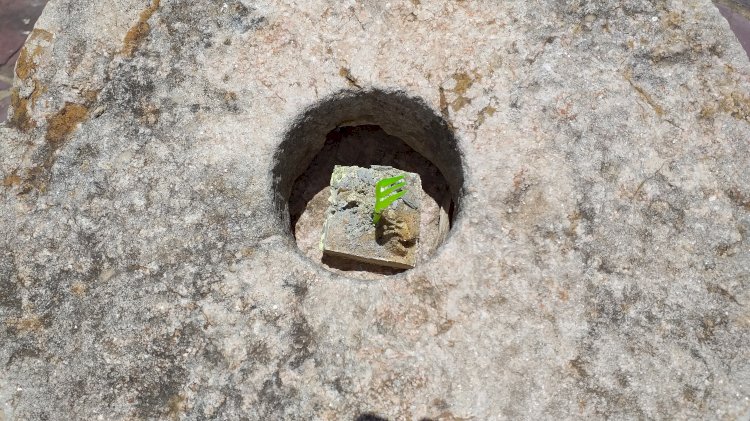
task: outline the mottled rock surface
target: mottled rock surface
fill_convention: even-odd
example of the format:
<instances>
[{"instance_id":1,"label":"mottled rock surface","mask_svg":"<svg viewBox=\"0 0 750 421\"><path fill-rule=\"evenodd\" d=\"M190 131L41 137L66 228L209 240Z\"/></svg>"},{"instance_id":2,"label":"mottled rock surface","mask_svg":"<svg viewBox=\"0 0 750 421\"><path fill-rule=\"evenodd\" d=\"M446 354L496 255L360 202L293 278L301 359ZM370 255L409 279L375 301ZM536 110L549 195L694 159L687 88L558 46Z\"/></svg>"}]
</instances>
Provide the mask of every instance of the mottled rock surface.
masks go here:
<instances>
[{"instance_id":1,"label":"mottled rock surface","mask_svg":"<svg viewBox=\"0 0 750 421\"><path fill-rule=\"evenodd\" d=\"M708 0L542 1L232 1L54 0L49 3L17 61L10 121L0 131L0 419L352 419L368 413L390 419L609 418L748 419L750 408L750 63L728 26ZM377 282L353 280L327 271L299 253L275 199L272 169L281 139L303 110L338 93L377 89L422 99L449 123L459 143L463 165L459 208L449 237L429 263Z\"/></svg>"}]
</instances>

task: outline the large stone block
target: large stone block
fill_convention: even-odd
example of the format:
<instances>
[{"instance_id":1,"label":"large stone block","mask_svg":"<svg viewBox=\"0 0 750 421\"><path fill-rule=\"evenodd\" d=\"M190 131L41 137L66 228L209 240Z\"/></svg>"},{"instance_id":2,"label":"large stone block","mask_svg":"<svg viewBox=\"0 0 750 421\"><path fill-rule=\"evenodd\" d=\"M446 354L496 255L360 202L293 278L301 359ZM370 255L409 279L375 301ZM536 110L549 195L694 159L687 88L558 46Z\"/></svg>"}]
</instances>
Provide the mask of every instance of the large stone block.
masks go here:
<instances>
[{"instance_id":1,"label":"large stone block","mask_svg":"<svg viewBox=\"0 0 750 421\"><path fill-rule=\"evenodd\" d=\"M708 0L303 1L51 0L29 37L16 69L9 124L0 127L0 412L5 420L146 419L356 420L376 416L391 420L507 419L748 419L750 399L750 62L726 23ZM343 127L380 127L362 150L341 148L331 163L364 166L420 156L440 172L454 204L449 235L412 269L367 281L329 270L297 248L290 199L296 180L303 203L316 203L329 180L310 182L305 170ZM435 189L422 200L422 212L439 216L444 190ZM437 178L429 165L398 166L420 175L424 187ZM411 149L376 149L394 137ZM426 250L428 229L420 230L420 251Z\"/></svg>"}]
</instances>

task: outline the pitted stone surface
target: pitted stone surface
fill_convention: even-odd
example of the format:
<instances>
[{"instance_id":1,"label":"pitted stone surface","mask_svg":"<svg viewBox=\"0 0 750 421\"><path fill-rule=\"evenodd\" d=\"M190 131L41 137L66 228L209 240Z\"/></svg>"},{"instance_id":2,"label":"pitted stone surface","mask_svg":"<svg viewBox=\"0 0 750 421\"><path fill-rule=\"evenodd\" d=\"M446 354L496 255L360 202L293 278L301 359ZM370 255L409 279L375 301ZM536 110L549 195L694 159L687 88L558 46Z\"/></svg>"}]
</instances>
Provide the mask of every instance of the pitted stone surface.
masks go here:
<instances>
[{"instance_id":1,"label":"pitted stone surface","mask_svg":"<svg viewBox=\"0 0 750 421\"><path fill-rule=\"evenodd\" d=\"M367 412L391 419L689 418L748 419L750 408L750 64L724 20L708 1L361 1L95 1L52 0L46 8L18 61L10 122L0 129L0 414L6 419L353 419ZM301 255L274 207L271 170L277 145L300 111L341 92L376 89L421 98L452 125L463 152L465 178L459 215L448 239L429 263L381 282L363 282L328 273Z\"/></svg>"}]
</instances>

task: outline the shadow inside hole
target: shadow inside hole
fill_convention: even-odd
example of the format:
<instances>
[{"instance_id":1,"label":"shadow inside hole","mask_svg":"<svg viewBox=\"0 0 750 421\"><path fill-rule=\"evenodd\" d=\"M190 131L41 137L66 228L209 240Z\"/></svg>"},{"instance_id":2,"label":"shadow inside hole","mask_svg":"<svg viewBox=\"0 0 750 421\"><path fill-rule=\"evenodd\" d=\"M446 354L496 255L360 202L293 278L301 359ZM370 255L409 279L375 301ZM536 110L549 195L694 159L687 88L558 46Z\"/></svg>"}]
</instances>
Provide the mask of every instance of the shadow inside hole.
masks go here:
<instances>
[{"instance_id":1,"label":"shadow inside hole","mask_svg":"<svg viewBox=\"0 0 750 421\"><path fill-rule=\"evenodd\" d=\"M378 125L360 125L339 127L328 133L322 149L317 153L304 173L295 180L289 200L289 212L292 234L297 238L299 229L306 230L319 230L325 217L331 175L335 165L368 167L375 165L391 166L407 172L418 173L421 179L423 191L441 208L448 214L450 223L452 220L452 205L450 189L446 180L437 167L399 138L388 134ZM364 271L384 275L392 275L405 270L364 263L337 256L323 255L322 264L343 271ZM320 226L298 226L299 218L307 211L320 216L312 221Z\"/></svg>"},{"instance_id":2,"label":"shadow inside hole","mask_svg":"<svg viewBox=\"0 0 750 421\"><path fill-rule=\"evenodd\" d=\"M384 418L376 415L374 414L368 413L366 414L362 414L355 418L355 421L390 421L386 418Z\"/></svg>"},{"instance_id":3,"label":"shadow inside hole","mask_svg":"<svg viewBox=\"0 0 750 421\"><path fill-rule=\"evenodd\" d=\"M347 272L354 271L365 271L374 274L388 276L397 274L405 271L405 269L401 269L382 266L354 260L343 257L329 255L324 253L321 259L321 263L328 267Z\"/></svg>"},{"instance_id":4,"label":"shadow inside hole","mask_svg":"<svg viewBox=\"0 0 750 421\"><path fill-rule=\"evenodd\" d=\"M344 272L355 278L374 280L402 270L369 266L362 263L328 257L324 259L319 245L328 205L330 176L335 165L355 165L365 167L373 165L389 165L403 170L420 174L423 186L422 209L417 266L425 263L448 237L452 222L461 218L463 201L466 195L463 153L451 125L422 99L398 90L373 88L340 91L311 104L296 116L275 151L272 173L273 204L281 232L293 237L300 251L311 260L334 272Z\"/></svg>"},{"instance_id":5,"label":"shadow inside hole","mask_svg":"<svg viewBox=\"0 0 750 421\"><path fill-rule=\"evenodd\" d=\"M360 416L356 417L354 421L389 421L388 419L371 413L365 413L367 414L358 415ZM419 420L422 421L434 421L431 419L427 418L423 418Z\"/></svg>"}]
</instances>

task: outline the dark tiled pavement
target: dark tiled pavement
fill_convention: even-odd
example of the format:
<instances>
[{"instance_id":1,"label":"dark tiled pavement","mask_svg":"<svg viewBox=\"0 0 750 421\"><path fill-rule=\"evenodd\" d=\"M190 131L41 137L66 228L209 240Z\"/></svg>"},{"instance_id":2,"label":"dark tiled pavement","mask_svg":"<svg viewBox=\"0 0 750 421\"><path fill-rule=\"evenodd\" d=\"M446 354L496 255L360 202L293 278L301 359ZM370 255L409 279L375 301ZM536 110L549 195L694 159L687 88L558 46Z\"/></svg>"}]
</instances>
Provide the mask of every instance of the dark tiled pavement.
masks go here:
<instances>
[{"instance_id":1,"label":"dark tiled pavement","mask_svg":"<svg viewBox=\"0 0 750 421\"><path fill-rule=\"evenodd\" d=\"M726 1L722 2L717 2L716 4L721 13L728 21L732 29L750 58L750 1L746 1L741 4Z\"/></svg>"},{"instance_id":2,"label":"dark tiled pavement","mask_svg":"<svg viewBox=\"0 0 750 421\"><path fill-rule=\"evenodd\" d=\"M14 65L21 47L45 5L48 0L0 0L0 123L7 118L7 111L10 101L10 86L12 82ZM714 0L723 16L729 21L730 25L750 58L750 0Z\"/></svg>"}]
</instances>

